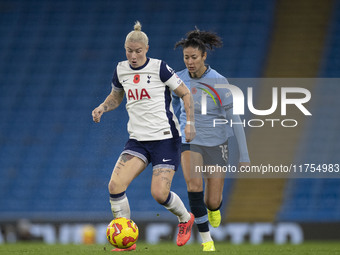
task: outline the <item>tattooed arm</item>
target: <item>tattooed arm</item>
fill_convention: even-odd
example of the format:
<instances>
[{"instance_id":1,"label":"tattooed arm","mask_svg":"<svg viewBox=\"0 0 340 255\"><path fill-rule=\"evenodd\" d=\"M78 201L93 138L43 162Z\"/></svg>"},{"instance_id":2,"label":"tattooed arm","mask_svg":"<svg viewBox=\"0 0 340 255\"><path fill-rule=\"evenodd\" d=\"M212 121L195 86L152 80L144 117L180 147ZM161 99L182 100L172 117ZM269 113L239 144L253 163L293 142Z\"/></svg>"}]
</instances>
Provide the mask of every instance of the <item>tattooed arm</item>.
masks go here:
<instances>
[{"instance_id":1,"label":"tattooed arm","mask_svg":"<svg viewBox=\"0 0 340 255\"><path fill-rule=\"evenodd\" d=\"M109 94L105 100L105 101L92 111L92 115L93 119L94 122L99 123L102 115L105 112L111 111L117 108L121 103L123 99L124 95L124 90L120 91L117 91L112 89L111 93Z\"/></svg>"},{"instance_id":2,"label":"tattooed arm","mask_svg":"<svg viewBox=\"0 0 340 255\"><path fill-rule=\"evenodd\" d=\"M194 124L194 104L192 96L189 89L188 89L186 85L182 82L174 91L178 97L180 97L183 101L187 119L187 123L185 127L185 133L186 141L189 142L193 140L195 136L196 132Z\"/></svg>"}]
</instances>

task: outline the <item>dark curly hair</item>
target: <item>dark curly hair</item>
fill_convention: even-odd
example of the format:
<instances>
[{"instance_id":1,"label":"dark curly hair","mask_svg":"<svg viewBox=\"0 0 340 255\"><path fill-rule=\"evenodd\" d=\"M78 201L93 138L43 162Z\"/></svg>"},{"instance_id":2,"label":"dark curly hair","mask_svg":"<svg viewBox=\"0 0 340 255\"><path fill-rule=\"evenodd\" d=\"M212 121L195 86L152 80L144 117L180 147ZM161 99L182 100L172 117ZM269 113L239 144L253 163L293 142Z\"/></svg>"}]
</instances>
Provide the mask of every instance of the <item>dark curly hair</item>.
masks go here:
<instances>
[{"instance_id":1,"label":"dark curly hair","mask_svg":"<svg viewBox=\"0 0 340 255\"><path fill-rule=\"evenodd\" d=\"M223 44L221 38L214 33L205 31L200 31L196 26L196 30L190 31L186 34L187 38L185 38L179 41L175 44L175 49L180 46L184 49L188 47L198 48L202 53L203 54L208 50L206 49L213 50L214 46L216 48L221 47Z\"/></svg>"}]
</instances>

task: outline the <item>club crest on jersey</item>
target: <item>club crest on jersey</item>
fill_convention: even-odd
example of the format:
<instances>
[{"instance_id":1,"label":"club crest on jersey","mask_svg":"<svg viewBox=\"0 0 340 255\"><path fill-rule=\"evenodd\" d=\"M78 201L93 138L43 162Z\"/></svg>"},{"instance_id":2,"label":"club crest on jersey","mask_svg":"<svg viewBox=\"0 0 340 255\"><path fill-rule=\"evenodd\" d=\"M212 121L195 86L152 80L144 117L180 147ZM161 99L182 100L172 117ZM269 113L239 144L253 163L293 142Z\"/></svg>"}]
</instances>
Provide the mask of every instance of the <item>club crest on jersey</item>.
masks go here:
<instances>
[{"instance_id":1,"label":"club crest on jersey","mask_svg":"<svg viewBox=\"0 0 340 255\"><path fill-rule=\"evenodd\" d=\"M191 90L191 91L194 96L197 92L197 88L196 87L192 87Z\"/></svg>"},{"instance_id":2,"label":"club crest on jersey","mask_svg":"<svg viewBox=\"0 0 340 255\"><path fill-rule=\"evenodd\" d=\"M151 98L148 93L146 89L144 88L140 90L138 89L129 89L127 95L128 100L138 100L147 99L151 99Z\"/></svg>"},{"instance_id":3,"label":"club crest on jersey","mask_svg":"<svg viewBox=\"0 0 340 255\"><path fill-rule=\"evenodd\" d=\"M138 74L137 73L134 77L133 82L136 84L140 82L140 75Z\"/></svg>"}]
</instances>

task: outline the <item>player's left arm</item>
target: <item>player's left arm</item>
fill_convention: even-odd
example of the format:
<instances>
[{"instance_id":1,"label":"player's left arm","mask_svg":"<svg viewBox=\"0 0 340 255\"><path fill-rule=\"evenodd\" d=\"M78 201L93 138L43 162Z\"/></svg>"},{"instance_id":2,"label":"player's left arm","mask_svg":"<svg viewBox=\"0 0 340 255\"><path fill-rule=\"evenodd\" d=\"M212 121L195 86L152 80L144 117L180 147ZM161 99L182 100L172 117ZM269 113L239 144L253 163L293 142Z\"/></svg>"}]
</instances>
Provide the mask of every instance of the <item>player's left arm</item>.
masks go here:
<instances>
[{"instance_id":1,"label":"player's left arm","mask_svg":"<svg viewBox=\"0 0 340 255\"><path fill-rule=\"evenodd\" d=\"M194 120L195 122L194 113L194 104L192 96L189 89L188 88L182 81L181 83L175 90L174 88L174 93L180 98L183 100L185 112L186 112L187 120L185 128L185 132L186 142L189 142L193 140L196 134L195 126Z\"/></svg>"},{"instance_id":2,"label":"player's left arm","mask_svg":"<svg viewBox=\"0 0 340 255\"><path fill-rule=\"evenodd\" d=\"M249 166L250 164L250 160L247 145L246 138L243 126L242 124L234 124L232 127L237 141L239 152L240 157L239 160L239 165L242 166ZM233 123L241 123L241 120L239 115L234 115L232 112L232 104L231 104L224 106L224 107L226 114L227 119L232 120Z\"/></svg>"},{"instance_id":3,"label":"player's left arm","mask_svg":"<svg viewBox=\"0 0 340 255\"><path fill-rule=\"evenodd\" d=\"M180 114L181 106L180 98L173 92L172 93L172 104L175 115L178 116Z\"/></svg>"},{"instance_id":4,"label":"player's left arm","mask_svg":"<svg viewBox=\"0 0 340 255\"><path fill-rule=\"evenodd\" d=\"M177 96L183 100L185 110L187 119L186 124L184 131L185 132L186 142L189 142L193 140L196 134L194 123L194 105L192 96L189 89L173 70L163 61L162 61L160 65L160 77L161 81L165 83Z\"/></svg>"}]
</instances>

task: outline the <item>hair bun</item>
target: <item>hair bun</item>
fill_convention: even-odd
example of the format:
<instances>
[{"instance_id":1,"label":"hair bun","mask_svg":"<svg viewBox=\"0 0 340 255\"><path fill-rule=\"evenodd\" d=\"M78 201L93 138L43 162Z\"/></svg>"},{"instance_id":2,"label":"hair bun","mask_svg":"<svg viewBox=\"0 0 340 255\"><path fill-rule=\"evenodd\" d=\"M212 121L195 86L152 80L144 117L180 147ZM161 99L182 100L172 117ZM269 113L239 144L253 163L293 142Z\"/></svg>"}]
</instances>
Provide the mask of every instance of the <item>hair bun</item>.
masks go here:
<instances>
[{"instance_id":1,"label":"hair bun","mask_svg":"<svg viewBox=\"0 0 340 255\"><path fill-rule=\"evenodd\" d=\"M188 40L195 39L201 39L200 32L197 28L196 26L196 30L191 31L187 33L187 38Z\"/></svg>"},{"instance_id":2,"label":"hair bun","mask_svg":"<svg viewBox=\"0 0 340 255\"><path fill-rule=\"evenodd\" d=\"M149 41L147 35L142 31L141 30L142 25L141 24L139 21L136 21L134 25L134 30L133 30L127 34L125 41L125 45L128 42L141 42L147 46Z\"/></svg>"},{"instance_id":3,"label":"hair bun","mask_svg":"<svg viewBox=\"0 0 340 255\"><path fill-rule=\"evenodd\" d=\"M180 41L175 44L175 48L179 47L177 46L182 46L183 48L190 47L199 48L203 53L206 52L206 49L213 50L214 47L221 47L223 43L222 42L221 38L214 33L213 32L201 31L196 27L195 26L195 30L190 31L186 34L187 38Z\"/></svg>"},{"instance_id":4,"label":"hair bun","mask_svg":"<svg viewBox=\"0 0 340 255\"><path fill-rule=\"evenodd\" d=\"M137 31L141 31L141 27L142 27L140 22L138 21L136 21L134 26L134 30Z\"/></svg>"}]
</instances>

